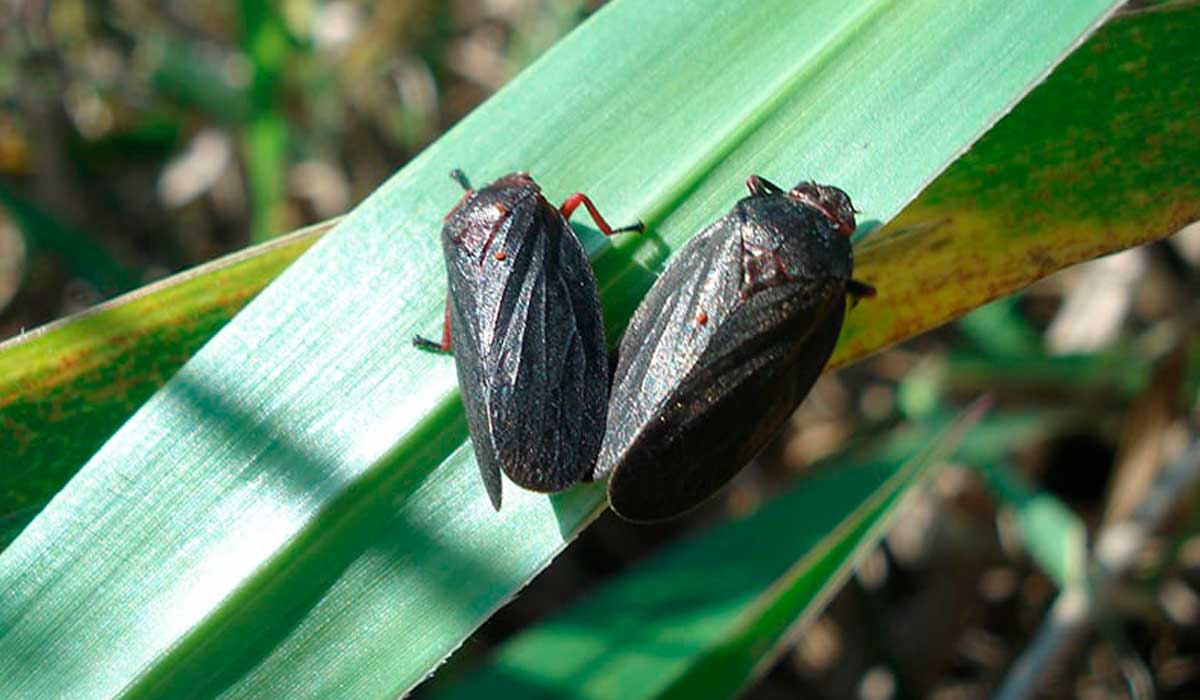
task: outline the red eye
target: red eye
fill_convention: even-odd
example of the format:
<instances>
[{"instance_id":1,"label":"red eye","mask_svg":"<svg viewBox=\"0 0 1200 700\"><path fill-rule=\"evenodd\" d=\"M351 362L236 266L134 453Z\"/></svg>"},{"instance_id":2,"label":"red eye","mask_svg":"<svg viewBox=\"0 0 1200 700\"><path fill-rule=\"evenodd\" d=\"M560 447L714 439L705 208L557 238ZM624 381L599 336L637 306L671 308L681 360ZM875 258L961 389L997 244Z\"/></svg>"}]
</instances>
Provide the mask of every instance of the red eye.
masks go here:
<instances>
[{"instance_id":1,"label":"red eye","mask_svg":"<svg viewBox=\"0 0 1200 700\"><path fill-rule=\"evenodd\" d=\"M799 184L790 191L789 197L816 210L843 235L849 236L855 231L856 225L854 208L847 194L837 187L822 185L810 182L805 182Z\"/></svg>"}]
</instances>

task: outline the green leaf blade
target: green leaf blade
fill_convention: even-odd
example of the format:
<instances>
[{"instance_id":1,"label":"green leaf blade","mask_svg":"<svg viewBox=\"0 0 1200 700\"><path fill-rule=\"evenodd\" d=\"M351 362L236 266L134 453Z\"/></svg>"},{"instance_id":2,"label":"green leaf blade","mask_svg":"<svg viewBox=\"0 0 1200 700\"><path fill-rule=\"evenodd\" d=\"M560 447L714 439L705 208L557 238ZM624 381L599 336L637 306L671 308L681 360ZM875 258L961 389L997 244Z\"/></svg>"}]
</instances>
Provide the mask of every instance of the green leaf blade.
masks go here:
<instances>
[{"instance_id":1,"label":"green leaf blade","mask_svg":"<svg viewBox=\"0 0 1200 700\"><path fill-rule=\"evenodd\" d=\"M1200 187L1192 176L1200 142L1200 83L1194 54L1183 49L1194 35L1200 6L1191 1L1171 10L1120 15L1105 26L977 144L859 250L860 268L893 257L879 243L895 236L936 229L938 246L965 240L978 249L947 264L919 249L905 268L920 265L921 303L908 303L904 315L863 316L889 305L884 298L857 310L847 324L840 362L863 352L859 342L891 342L937 324L968 308L1089 256L1156 238L1200 217ZM280 244L260 246L173 277L83 314L0 345L0 451L22 465L0 483L0 513L36 513L115 429L200 346L323 231L325 226L298 233ZM633 308L647 280L644 270L630 270L610 249L597 264L612 309ZM11 540L27 518L0 519L0 541ZM997 241L1004 243L1005 257L992 262L980 256ZM1019 234L1030 244L1009 254L1008 236ZM953 286L944 270L970 269ZM884 339L876 335L882 317L893 326ZM896 280L891 280L886 291L899 300ZM613 333L621 328L620 317L611 315ZM1098 161L1090 154L1100 146L1106 156ZM1135 81L1127 78L1130 66L1139 66ZM651 267L662 255L646 254ZM1080 239L1095 245L1079 248Z\"/></svg>"},{"instance_id":2,"label":"green leaf blade","mask_svg":"<svg viewBox=\"0 0 1200 700\"><path fill-rule=\"evenodd\" d=\"M954 3L918 0L902 3L762 3L751 13L715 3L664 13L658 3L623 0L608 6L522 77L405 168L309 251L216 336L104 446L0 558L0 588L18 591L0 602L0 694L16 697L150 697L169 687L186 696L263 697L284 686L292 697L318 697L336 680L350 697L387 697L415 682L554 555L601 502L595 487L552 500L509 487L503 512L490 511L462 437L452 362L410 349L410 336L439 326L444 285L437 240L441 216L457 195L445 172L457 165L478 179L528 167L554 199L585 187L613 220L624 221L649 211L652 233L609 254L644 287L655 267L701 225L728 208L748 172L810 175L845 185L873 218L897 211L1113 5L1107 1L982 3L971 13ZM939 45L911 40L932 22L945 37L966 33L996 55L968 52L946 73ZM373 529L366 483L395 478L390 504L406 513L403 527ZM907 109L891 110L884 129L872 95L881 83L904 86ZM770 63L767 50L821 45L813 64ZM838 135L873 133L872 158L848 158ZM970 106L962 119L925 123L949 93ZM610 315L623 318L636 291L614 302L619 276L603 274ZM381 624L363 623L364 615L397 608L399 594L405 611ZM998 71L1008 79L999 87L968 79ZM928 95L911 87L934 76L946 81ZM400 553L390 567L375 560L380 547ZM854 35L821 40L829 27L854 29ZM321 575L305 579L302 563L313 556ZM758 110L767 116L751 129L739 122ZM881 177L883 155L904 165ZM887 65L887 45L907 59ZM604 89L579 88L580 74ZM268 614L248 619L238 612L258 609ZM875 282L896 274L880 265ZM784 98L763 93L786 84ZM342 557L321 558L326 545Z\"/></svg>"},{"instance_id":3,"label":"green leaf blade","mask_svg":"<svg viewBox=\"0 0 1200 700\"><path fill-rule=\"evenodd\" d=\"M815 615L851 569L856 556L875 543L909 491L956 449L964 434L980 417L980 405L952 427L945 416L910 431L921 448L914 456L908 434L870 453L837 459L745 519L720 524L682 542L594 593L581 603L507 642L486 666L437 696L438 700L492 697L607 699L731 697L764 671L791 630ZM892 459L890 453L908 453L907 460Z\"/></svg>"}]
</instances>

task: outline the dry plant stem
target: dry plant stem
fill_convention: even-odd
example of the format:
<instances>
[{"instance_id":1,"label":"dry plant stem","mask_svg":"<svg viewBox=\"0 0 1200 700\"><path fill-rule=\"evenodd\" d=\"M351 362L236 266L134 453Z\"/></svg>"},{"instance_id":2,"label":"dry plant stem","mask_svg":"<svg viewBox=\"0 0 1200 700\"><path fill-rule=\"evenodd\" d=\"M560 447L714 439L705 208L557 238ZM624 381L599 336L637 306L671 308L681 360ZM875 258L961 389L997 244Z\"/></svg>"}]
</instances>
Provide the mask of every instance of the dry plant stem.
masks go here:
<instances>
[{"instance_id":1,"label":"dry plant stem","mask_svg":"<svg viewBox=\"0 0 1200 700\"><path fill-rule=\"evenodd\" d=\"M1195 438L1179 458L1164 468L1127 518L1104 528L1099 534L1091 564L1092 576L1088 585L1067 589L1060 594L1033 642L1013 667L995 697L999 700L1017 700L1034 697L1053 680L1069 660L1077 654L1093 624L1099 623L1106 591L1120 584L1136 562L1137 555L1147 547L1153 534L1200 478L1200 438ZM1152 697L1151 688L1142 668L1134 668L1122 658L1122 670L1129 682L1132 697L1141 698Z\"/></svg>"},{"instance_id":2,"label":"dry plant stem","mask_svg":"<svg viewBox=\"0 0 1200 700\"><path fill-rule=\"evenodd\" d=\"M1164 437L1181 416L1180 386L1184 385L1188 347L1187 332L1183 331L1175 348L1157 364L1150 383L1132 405L1119 443L1120 448L1116 461L1117 468L1110 483L1103 524L1112 524L1125 521L1138 506L1164 464ZM1185 326L1179 322L1181 331Z\"/></svg>"}]
</instances>

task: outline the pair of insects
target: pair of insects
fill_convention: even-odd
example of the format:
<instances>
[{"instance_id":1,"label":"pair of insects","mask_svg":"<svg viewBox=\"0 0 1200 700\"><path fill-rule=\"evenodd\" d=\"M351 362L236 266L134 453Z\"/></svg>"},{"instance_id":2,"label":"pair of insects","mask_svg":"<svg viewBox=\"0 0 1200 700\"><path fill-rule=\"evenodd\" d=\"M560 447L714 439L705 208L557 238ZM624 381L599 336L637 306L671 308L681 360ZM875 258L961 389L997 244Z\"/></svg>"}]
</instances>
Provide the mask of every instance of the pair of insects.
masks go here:
<instances>
[{"instance_id":1,"label":"pair of insects","mask_svg":"<svg viewBox=\"0 0 1200 700\"><path fill-rule=\"evenodd\" d=\"M609 504L618 515L638 523L662 520L684 513L716 492L766 444L812 387L835 346L849 297L873 296L873 287L853 279L850 237L856 226L850 197L836 187L804 182L787 191L756 175L746 180L750 195L692 239L672 259L636 311L620 343L611 382L596 282L586 255L567 219L582 203L604 234L643 229L640 223L613 230L586 196L577 192L555 209L527 173L513 173L475 191L459 170L452 173L466 193L446 217L442 236L449 285L443 341L414 338L416 346L454 352L463 400L483 482L495 508L501 507L501 470L516 484L535 491L556 492L581 481L609 478Z\"/></svg>"}]
</instances>

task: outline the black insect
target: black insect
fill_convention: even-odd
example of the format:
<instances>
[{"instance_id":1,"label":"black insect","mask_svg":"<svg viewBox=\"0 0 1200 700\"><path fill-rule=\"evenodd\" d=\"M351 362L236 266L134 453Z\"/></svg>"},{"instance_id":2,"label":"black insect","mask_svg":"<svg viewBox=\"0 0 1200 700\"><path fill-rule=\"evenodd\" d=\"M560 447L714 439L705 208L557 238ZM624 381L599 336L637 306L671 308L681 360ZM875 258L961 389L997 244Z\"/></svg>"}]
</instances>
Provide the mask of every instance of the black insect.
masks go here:
<instances>
[{"instance_id":1,"label":"black insect","mask_svg":"<svg viewBox=\"0 0 1200 700\"><path fill-rule=\"evenodd\" d=\"M608 394L609 365L595 277L586 254L567 219L582 203L604 234L642 229L641 223L612 230L584 193L571 194L559 209L550 204L527 172L512 173L475 192L460 170L451 175L467 191L445 218L442 236L448 279L446 316L441 343L415 337L417 347L454 352L461 393L483 482L495 509L501 508L501 470L520 486L539 492L561 491L585 477L593 467L603 433Z\"/></svg>"},{"instance_id":2,"label":"black insect","mask_svg":"<svg viewBox=\"0 0 1200 700\"><path fill-rule=\"evenodd\" d=\"M846 308L846 297L873 296L873 287L853 279L850 236L857 227L850 198L839 188L805 182L787 192L757 175L746 180L751 195L739 201L730 213L709 226L678 252L637 309L622 340L612 386L606 430L593 479L611 476L608 489L611 506L618 515L635 522L654 521L680 515L712 495L763 447L808 393L834 349Z\"/></svg>"}]
</instances>

